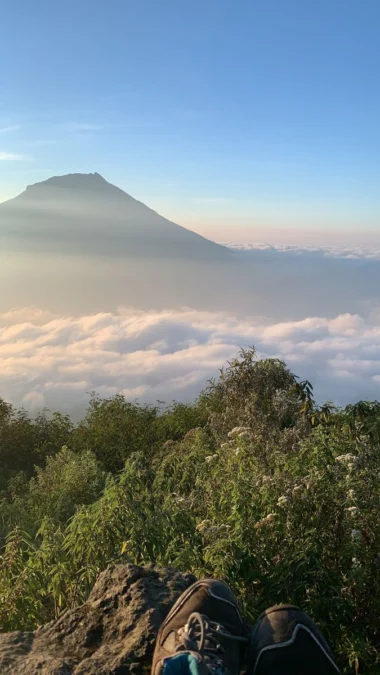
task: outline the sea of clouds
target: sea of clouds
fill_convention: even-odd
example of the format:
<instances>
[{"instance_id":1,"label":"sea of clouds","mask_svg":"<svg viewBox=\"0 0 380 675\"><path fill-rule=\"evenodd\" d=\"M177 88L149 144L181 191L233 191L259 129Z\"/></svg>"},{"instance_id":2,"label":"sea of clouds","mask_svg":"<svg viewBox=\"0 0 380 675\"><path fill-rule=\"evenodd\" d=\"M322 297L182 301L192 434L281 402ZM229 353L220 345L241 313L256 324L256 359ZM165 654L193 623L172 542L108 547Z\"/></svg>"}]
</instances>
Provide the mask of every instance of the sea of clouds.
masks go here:
<instances>
[{"instance_id":1,"label":"sea of clouds","mask_svg":"<svg viewBox=\"0 0 380 675\"><path fill-rule=\"evenodd\" d=\"M275 322L253 317L242 320L221 312L209 312L186 309L178 311L141 311L125 307L114 313L101 313L78 316L59 316L33 307L0 314L0 391L3 398L34 412L46 407L81 415L92 391L107 397L122 391L129 399L137 398L144 402L180 400L190 401L199 393L209 378L218 374L218 369L237 354L239 348L254 345L260 357L279 357L285 360L292 372L312 382L318 401L332 400L341 405L364 398L379 399L380 383L380 321L367 320L356 314L342 314L333 318L311 317L296 321Z\"/></svg>"},{"instance_id":2,"label":"sea of clouds","mask_svg":"<svg viewBox=\"0 0 380 675\"><path fill-rule=\"evenodd\" d=\"M256 243L243 243L239 244L222 242L224 245L236 252L252 252L256 251L269 252L289 253L301 256L312 256L336 258L355 260L380 260L380 246L364 246L360 245L354 246L345 246L339 245L323 246L284 244L271 244L258 242Z\"/></svg>"}]
</instances>

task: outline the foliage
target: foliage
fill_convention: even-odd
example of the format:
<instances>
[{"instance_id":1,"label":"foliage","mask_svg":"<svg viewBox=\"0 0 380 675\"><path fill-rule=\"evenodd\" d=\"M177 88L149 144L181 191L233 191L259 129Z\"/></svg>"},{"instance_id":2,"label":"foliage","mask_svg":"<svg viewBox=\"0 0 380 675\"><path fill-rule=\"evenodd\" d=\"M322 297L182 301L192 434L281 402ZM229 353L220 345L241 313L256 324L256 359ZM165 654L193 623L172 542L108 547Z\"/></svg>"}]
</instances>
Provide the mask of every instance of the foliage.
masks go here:
<instances>
[{"instance_id":1,"label":"foliage","mask_svg":"<svg viewBox=\"0 0 380 675\"><path fill-rule=\"evenodd\" d=\"M310 383L299 381L280 360L257 361L254 350L248 350L221 372L219 380L211 382L194 405L174 404L166 409L129 403L120 396L104 401L93 397L85 420L70 431L67 447L57 451L57 427L51 426L51 456L41 453L39 466L22 472L19 458L2 497L2 521L7 537L0 562L0 624L3 630L32 629L85 599L99 572L110 563L123 560L172 566L201 575L217 575L231 583L251 621L267 606L284 601L299 604L320 624L336 650L344 672L371 673L379 669L380 626L379 622L380 600L380 519L377 500L380 493L380 456L379 452L380 404L364 402L340 410L331 404L315 405ZM28 430L38 422L28 420Z\"/></svg>"},{"instance_id":2,"label":"foliage","mask_svg":"<svg viewBox=\"0 0 380 675\"><path fill-rule=\"evenodd\" d=\"M6 486L7 481L13 476L22 471L29 476L33 473L34 464L43 464L47 456L54 454L64 445L68 443L73 427L72 423L67 416L56 413L49 417L46 411L40 414L33 420L25 410L16 410L9 404L4 401L0 400L0 464L1 468L0 489Z\"/></svg>"}]
</instances>

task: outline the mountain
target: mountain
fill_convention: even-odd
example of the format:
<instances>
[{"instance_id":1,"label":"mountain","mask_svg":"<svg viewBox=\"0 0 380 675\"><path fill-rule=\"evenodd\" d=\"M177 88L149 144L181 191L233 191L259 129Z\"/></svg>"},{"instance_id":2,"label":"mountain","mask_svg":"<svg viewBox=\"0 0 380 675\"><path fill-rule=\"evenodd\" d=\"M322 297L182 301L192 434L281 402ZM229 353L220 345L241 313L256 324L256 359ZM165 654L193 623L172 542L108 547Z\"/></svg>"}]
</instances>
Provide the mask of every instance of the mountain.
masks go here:
<instances>
[{"instance_id":1,"label":"mountain","mask_svg":"<svg viewBox=\"0 0 380 675\"><path fill-rule=\"evenodd\" d=\"M0 205L0 302L0 313L32 305L56 313L78 313L118 311L120 307L130 306L143 310L162 310L188 307L204 311L220 311L244 318L251 316L287 321L312 316L332 317L344 313L364 314L377 303L376 291L380 282L380 267L374 260L371 264L324 257L292 255L279 251L264 255L262 250L243 255L212 242L164 218L96 173L59 176L30 186L19 196Z\"/></svg>"},{"instance_id":2,"label":"mountain","mask_svg":"<svg viewBox=\"0 0 380 675\"><path fill-rule=\"evenodd\" d=\"M41 251L98 253L108 255L129 255L159 258L224 261L232 259L228 249L166 219L119 188L109 183L99 173L89 174L70 174L51 178L45 181L28 186L25 191L15 198L0 204L0 237L6 239L9 244L17 242L30 250Z\"/></svg>"}]
</instances>

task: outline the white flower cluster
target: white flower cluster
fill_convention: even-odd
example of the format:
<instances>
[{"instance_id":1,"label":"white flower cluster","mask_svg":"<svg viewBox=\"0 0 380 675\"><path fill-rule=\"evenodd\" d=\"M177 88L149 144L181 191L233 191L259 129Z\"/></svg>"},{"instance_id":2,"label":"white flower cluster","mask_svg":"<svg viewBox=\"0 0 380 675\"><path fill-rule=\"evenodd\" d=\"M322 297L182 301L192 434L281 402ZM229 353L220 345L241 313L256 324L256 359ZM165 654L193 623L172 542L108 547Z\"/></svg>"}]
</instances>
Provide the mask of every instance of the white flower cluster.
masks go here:
<instances>
[{"instance_id":1,"label":"white flower cluster","mask_svg":"<svg viewBox=\"0 0 380 675\"><path fill-rule=\"evenodd\" d=\"M356 516L360 514L360 509L356 506L352 506L347 508L346 507L346 511L351 514L349 515Z\"/></svg>"},{"instance_id":2,"label":"white flower cluster","mask_svg":"<svg viewBox=\"0 0 380 675\"><path fill-rule=\"evenodd\" d=\"M187 500L184 497L180 496L176 496L175 499L176 502L179 503L183 503Z\"/></svg>"},{"instance_id":3,"label":"white flower cluster","mask_svg":"<svg viewBox=\"0 0 380 675\"><path fill-rule=\"evenodd\" d=\"M257 522L254 527L257 529L267 524L269 524L273 522L276 517L277 514L273 513L269 513L269 514Z\"/></svg>"},{"instance_id":4,"label":"white flower cluster","mask_svg":"<svg viewBox=\"0 0 380 675\"><path fill-rule=\"evenodd\" d=\"M214 461L218 459L218 454L214 454L205 457L205 462L208 463L214 462Z\"/></svg>"},{"instance_id":5,"label":"white flower cluster","mask_svg":"<svg viewBox=\"0 0 380 675\"><path fill-rule=\"evenodd\" d=\"M283 507L289 502L289 498L288 497L283 495L284 496L280 496L277 502L277 505L281 507Z\"/></svg>"},{"instance_id":6,"label":"white flower cluster","mask_svg":"<svg viewBox=\"0 0 380 675\"><path fill-rule=\"evenodd\" d=\"M210 520L206 519L196 525L196 530L201 533L206 533L204 532L217 534L229 529L230 529L230 525L221 524L219 525L212 525Z\"/></svg>"},{"instance_id":7,"label":"white flower cluster","mask_svg":"<svg viewBox=\"0 0 380 675\"><path fill-rule=\"evenodd\" d=\"M243 439L249 439L250 437L250 432L248 431L242 431L238 436L238 438Z\"/></svg>"},{"instance_id":8,"label":"white flower cluster","mask_svg":"<svg viewBox=\"0 0 380 675\"><path fill-rule=\"evenodd\" d=\"M345 453L347 454L340 455L335 458L335 461L346 466L349 471L353 471L352 470L357 463L358 459L359 458L355 455L351 453Z\"/></svg>"},{"instance_id":9,"label":"white flower cluster","mask_svg":"<svg viewBox=\"0 0 380 675\"><path fill-rule=\"evenodd\" d=\"M234 439L238 437L243 438L249 438L250 436L250 429L247 427L235 427L228 433L228 437L232 439Z\"/></svg>"}]
</instances>

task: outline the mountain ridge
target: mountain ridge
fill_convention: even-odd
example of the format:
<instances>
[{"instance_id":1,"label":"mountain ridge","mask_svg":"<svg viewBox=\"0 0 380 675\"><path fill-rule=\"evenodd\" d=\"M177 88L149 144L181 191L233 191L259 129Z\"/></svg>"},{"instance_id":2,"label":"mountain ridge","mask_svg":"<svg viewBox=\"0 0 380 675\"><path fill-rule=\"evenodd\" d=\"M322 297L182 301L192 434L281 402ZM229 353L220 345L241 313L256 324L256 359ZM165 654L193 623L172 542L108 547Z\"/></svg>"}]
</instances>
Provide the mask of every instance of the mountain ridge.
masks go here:
<instances>
[{"instance_id":1,"label":"mountain ridge","mask_svg":"<svg viewBox=\"0 0 380 675\"><path fill-rule=\"evenodd\" d=\"M26 190L12 199L0 204L0 235L12 240L26 238L33 250L53 250L82 249L88 253L92 251L110 253L166 258L170 257L200 260L233 260L228 249L164 217L120 188L113 185L96 172L88 174L75 173L58 176L27 186Z\"/></svg>"},{"instance_id":2,"label":"mountain ridge","mask_svg":"<svg viewBox=\"0 0 380 675\"><path fill-rule=\"evenodd\" d=\"M69 187L73 187L80 188L78 187L93 188L98 187L101 185L112 185L100 174L96 172L87 174L75 172L67 174L51 176L50 178L28 185L26 189L28 189L45 186L46 187L53 186L65 188Z\"/></svg>"}]
</instances>

